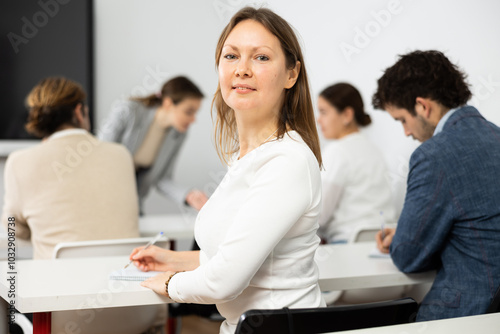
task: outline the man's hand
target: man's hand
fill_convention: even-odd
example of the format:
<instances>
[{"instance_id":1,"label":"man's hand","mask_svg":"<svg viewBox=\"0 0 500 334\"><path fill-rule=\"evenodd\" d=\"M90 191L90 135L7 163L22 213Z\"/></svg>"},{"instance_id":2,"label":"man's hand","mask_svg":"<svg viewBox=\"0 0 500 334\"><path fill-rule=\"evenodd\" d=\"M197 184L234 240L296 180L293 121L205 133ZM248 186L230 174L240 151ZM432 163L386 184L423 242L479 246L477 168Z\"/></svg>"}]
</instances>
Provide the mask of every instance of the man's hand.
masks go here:
<instances>
[{"instance_id":1,"label":"man's hand","mask_svg":"<svg viewBox=\"0 0 500 334\"><path fill-rule=\"evenodd\" d=\"M393 228L384 228L384 232L380 231L376 234L375 240L376 238L377 248L383 253L389 253L389 248L392 242L392 240L396 230Z\"/></svg>"}]
</instances>

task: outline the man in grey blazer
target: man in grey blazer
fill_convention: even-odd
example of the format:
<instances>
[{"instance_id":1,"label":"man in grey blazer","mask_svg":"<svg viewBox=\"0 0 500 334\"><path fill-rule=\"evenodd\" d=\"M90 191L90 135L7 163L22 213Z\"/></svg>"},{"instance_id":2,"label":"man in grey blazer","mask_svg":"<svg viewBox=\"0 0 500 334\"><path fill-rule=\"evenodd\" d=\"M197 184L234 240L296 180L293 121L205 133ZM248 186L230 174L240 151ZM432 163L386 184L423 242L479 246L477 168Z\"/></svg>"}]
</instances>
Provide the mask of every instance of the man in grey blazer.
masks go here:
<instances>
[{"instance_id":1,"label":"man in grey blazer","mask_svg":"<svg viewBox=\"0 0 500 334\"><path fill-rule=\"evenodd\" d=\"M457 317L485 313L500 283L500 129L483 118L475 108L465 105L471 96L464 74L439 51L416 51L402 56L395 65L387 69L378 82L378 88L373 97L374 108L385 109L395 119L402 122L405 134L423 142L411 155L405 202L396 230L386 229L384 240L381 232L376 236L380 251L389 252L396 266L403 272L413 272L437 270L437 275L431 289L422 302L417 317L418 321Z\"/></svg>"}]
</instances>

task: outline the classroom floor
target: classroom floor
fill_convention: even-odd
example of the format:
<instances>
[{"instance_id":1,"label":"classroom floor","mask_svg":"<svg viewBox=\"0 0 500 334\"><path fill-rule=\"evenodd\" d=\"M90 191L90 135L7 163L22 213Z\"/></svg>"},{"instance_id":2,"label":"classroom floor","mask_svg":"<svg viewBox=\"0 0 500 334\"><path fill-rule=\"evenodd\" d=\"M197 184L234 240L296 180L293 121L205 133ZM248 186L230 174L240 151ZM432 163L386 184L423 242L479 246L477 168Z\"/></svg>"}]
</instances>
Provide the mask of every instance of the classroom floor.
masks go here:
<instances>
[{"instance_id":1,"label":"classroom floor","mask_svg":"<svg viewBox=\"0 0 500 334\"><path fill-rule=\"evenodd\" d=\"M196 316L182 316L182 323L181 334L218 334L222 321L214 321L204 318Z\"/></svg>"}]
</instances>

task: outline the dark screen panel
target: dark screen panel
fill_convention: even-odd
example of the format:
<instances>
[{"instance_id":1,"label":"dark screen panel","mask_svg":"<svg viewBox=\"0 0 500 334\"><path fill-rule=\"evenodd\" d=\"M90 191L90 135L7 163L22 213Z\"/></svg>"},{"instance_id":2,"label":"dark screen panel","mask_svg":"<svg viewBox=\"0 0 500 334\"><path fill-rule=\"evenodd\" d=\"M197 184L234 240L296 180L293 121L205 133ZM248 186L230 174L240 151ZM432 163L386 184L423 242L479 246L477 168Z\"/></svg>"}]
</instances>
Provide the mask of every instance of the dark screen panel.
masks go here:
<instances>
[{"instance_id":1,"label":"dark screen panel","mask_svg":"<svg viewBox=\"0 0 500 334\"><path fill-rule=\"evenodd\" d=\"M24 103L25 98L31 89L43 78L49 76L63 76L79 82L87 92L89 108L92 113L93 107L93 9L92 0L0 0L0 139L4 140L27 139L31 138L24 129L28 112Z\"/></svg>"}]
</instances>

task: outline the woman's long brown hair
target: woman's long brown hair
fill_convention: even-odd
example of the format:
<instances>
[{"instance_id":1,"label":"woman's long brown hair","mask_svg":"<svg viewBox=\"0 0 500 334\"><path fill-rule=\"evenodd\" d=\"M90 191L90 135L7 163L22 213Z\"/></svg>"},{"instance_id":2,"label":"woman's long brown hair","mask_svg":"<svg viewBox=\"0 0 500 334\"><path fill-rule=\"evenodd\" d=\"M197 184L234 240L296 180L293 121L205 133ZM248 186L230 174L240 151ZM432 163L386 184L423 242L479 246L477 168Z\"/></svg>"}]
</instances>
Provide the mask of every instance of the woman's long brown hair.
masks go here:
<instances>
[{"instance_id":1,"label":"woman's long brown hair","mask_svg":"<svg viewBox=\"0 0 500 334\"><path fill-rule=\"evenodd\" d=\"M314 154L321 168L322 162L319 141L304 60L298 40L293 30L285 20L267 8L259 8L245 7L236 13L222 32L217 45L215 57L217 69L220 59L223 46L228 36L237 24L245 20L253 20L261 24L278 38L285 55L287 69L294 69L298 60L301 64L298 78L294 86L285 91L284 102L279 115L277 137L282 138L288 129L296 130ZM212 102L212 117L215 106L216 113L215 136L216 149L220 158L227 164L231 156L239 150L238 136L234 111L223 100L219 83Z\"/></svg>"}]
</instances>

